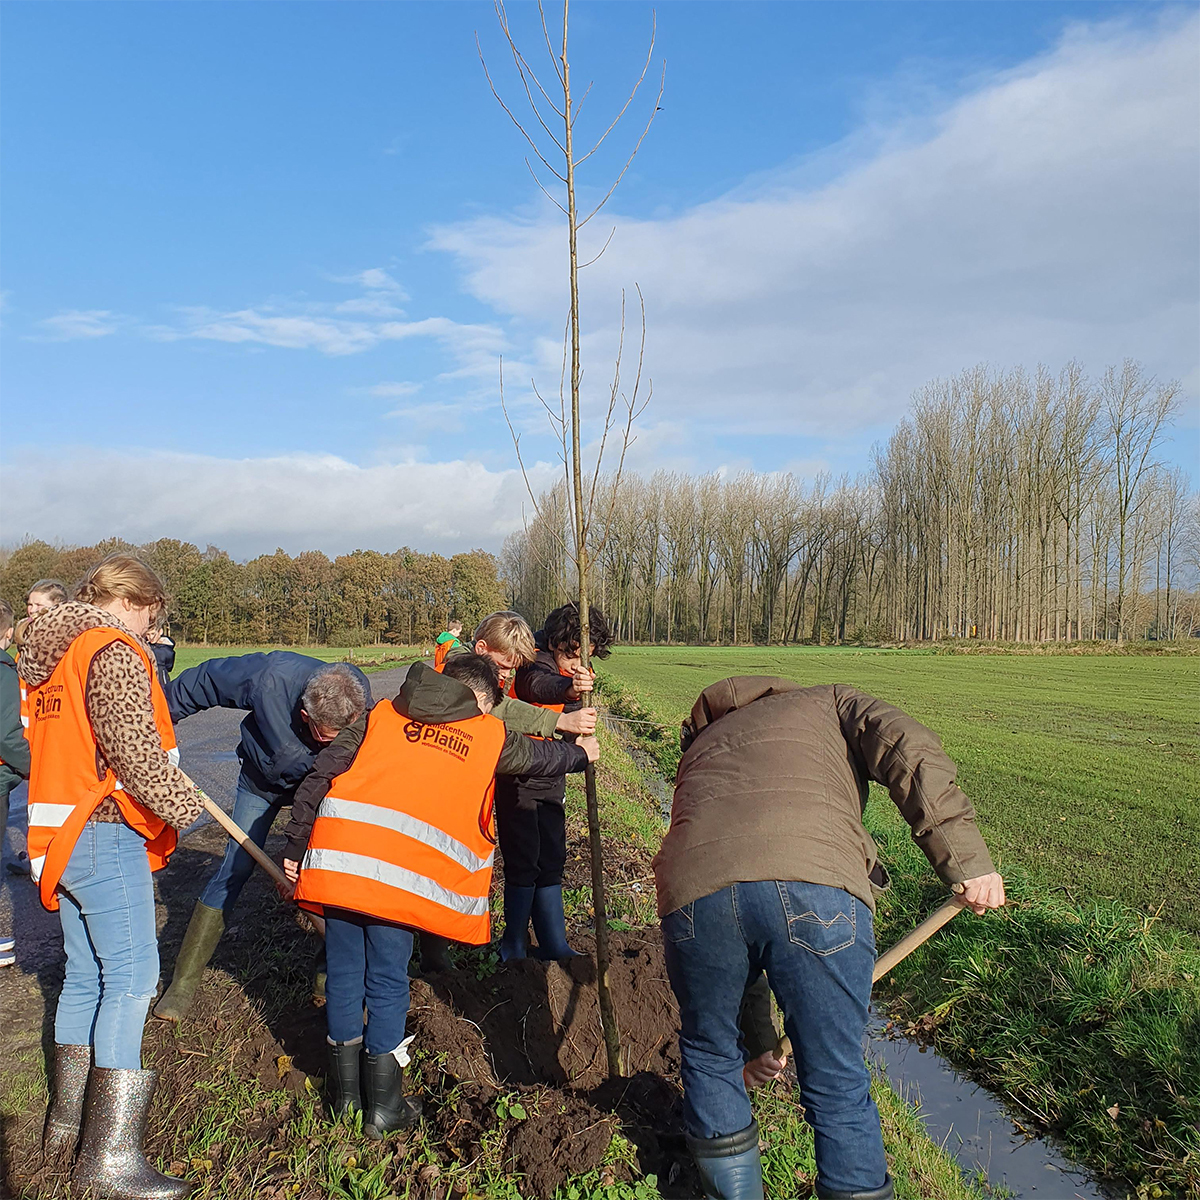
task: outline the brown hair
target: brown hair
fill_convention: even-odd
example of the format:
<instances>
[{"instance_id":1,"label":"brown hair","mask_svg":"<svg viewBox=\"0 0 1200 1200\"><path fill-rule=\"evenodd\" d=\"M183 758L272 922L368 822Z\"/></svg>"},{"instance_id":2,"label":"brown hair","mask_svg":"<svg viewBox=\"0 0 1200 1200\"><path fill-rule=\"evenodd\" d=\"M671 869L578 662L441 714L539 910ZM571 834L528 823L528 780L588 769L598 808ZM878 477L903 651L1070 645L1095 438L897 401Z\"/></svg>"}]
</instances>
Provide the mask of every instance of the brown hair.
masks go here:
<instances>
[{"instance_id":1,"label":"brown hair","mask_svg":"<svg viewBox=\"0 0 1200 1200\"><path fill-rule=\"evenodd\" d=\"M13 628L14 622L14 612L11 606L4 600L0 598L0 635Z\"/></svg>"},{"instance_id":2,"label":"brown hair","mask_svg":"<svg viewBox=\"0 0 1200 1200\"><path fill-rule=\"evenodd\" d=\"M472 640L472 648L481 640L492 650L505 654L516 653L523 663L531 663L536 656L536 648L532 631L526 620L514 611L502 611L487 615L475 629Z\"/></svg>"},{"instance_id":3,"label":"brown hair","mask_svg":"<svg viewBox=\"0 0 1200 1200\"><path fill-rule=\"evenodd\" d=\"M47 596L55 605L63 603L68 599L68 590L66 585L60 580L49 578L39 580L31 586L26 595L26 599L37 593Z\"/></svg>"},{"instance_id":4,"label":"brown hair","mask_svg":"<svg viewBox=\"0 0 1200 1200\"><path fill-rule=\"evenodd\" d=\"M124 599L137 607L155 609L156 621L165 609L167 598L164 585L155 572L140 559L129 553L112 553L90 570L75 589L75 599L84 603L102 605L114 599Z\"/></svg>"}]
</instances>

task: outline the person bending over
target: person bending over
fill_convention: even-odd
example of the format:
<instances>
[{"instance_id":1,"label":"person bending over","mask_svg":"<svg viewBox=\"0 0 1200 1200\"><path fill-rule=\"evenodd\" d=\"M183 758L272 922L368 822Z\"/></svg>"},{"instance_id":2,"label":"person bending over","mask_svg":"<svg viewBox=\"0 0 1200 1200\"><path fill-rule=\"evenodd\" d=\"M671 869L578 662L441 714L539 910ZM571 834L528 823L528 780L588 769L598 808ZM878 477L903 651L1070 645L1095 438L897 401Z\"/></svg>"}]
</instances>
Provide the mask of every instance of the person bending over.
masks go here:
<instances>
[{"instance_id":1,"label":"person bending over","mask_svg":"<svg viewBox=\"0 0 1200 1200\"><path fill-rule=\"evenodd\" d=\"M935 734L897 708L846 685L807 687L773 677L735 677L704 689L686 720L669 830L653 862L668 976L680 1006L684 1112L688 1141L709 1197L719 1200L758 1200L763 1196L758 1137L745 1087L772 1075L782 1064L767 1050L747 1064L739 1046L738 1018L748 983L764 970L796 1053L800 1098L815 1136L817 1196L825 1200L888 1200L893 1193L862 1048L875 960L873 887L886 885L873 840L862 824L869 780L885 785L937 874L979 915L1004 903L1004 887L976 825L973 806L955 783L956 769Z\"/></svg>"}]
</instances>

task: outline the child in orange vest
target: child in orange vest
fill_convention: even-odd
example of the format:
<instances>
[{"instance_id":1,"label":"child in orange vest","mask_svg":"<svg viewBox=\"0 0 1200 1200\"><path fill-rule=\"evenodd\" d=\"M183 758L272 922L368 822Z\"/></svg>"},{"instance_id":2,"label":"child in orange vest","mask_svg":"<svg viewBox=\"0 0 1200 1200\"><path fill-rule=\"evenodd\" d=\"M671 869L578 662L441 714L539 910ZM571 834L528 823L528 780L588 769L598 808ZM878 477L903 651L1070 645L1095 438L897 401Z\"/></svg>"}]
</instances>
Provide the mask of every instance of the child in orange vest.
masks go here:
<instances>
[{"instance_id":1,"label":"child in orange vest","mask_svg":"<svg viewBox=\"0 0 1200 1200\"><path fill-rule=\"evenodd\" d=\"M474 653L451 657L440 674L421 663L413 664L396 699L376 705L367 719L348 727L320 755L296 794L283 863L300 905L326 916L326 1003L333 1111L338 1115L362 1108L365 1133L376 1139L417 1121L421 1107L403 1093L403 1069L407 1062L408 965L415 929L478 946L489 942L489 893L494 849L493 786L496 773L556 776L579 770L599 756L594 737L575 744L511 734L491 712L501 697L496 669L490 660Z\"/></svg>"},{"instance_id":2,"label":"child in orange vest","mask_svg":"<svg viewBox=\"0 0 1200 1200\"><path fill-rule=\"evenodd\" d=\"M523 777L498 779L496 801L499 842L504 864L505 888L505 930L500 947L504 960L525 958L527 929L532 917L539 959L562 959L576 954L567 941L562 889L566 852L565 817L565 779ZM577 604L570 603L551 612L536 637L537 655L517 671L513 692L519 700L567 713L581 708L593 687L591 672L582 670L580 659L580 624ZM607 658L614 637L602 612L592 605L589 610L589 636L592 657Z\"/></svg>"}]
</instances>

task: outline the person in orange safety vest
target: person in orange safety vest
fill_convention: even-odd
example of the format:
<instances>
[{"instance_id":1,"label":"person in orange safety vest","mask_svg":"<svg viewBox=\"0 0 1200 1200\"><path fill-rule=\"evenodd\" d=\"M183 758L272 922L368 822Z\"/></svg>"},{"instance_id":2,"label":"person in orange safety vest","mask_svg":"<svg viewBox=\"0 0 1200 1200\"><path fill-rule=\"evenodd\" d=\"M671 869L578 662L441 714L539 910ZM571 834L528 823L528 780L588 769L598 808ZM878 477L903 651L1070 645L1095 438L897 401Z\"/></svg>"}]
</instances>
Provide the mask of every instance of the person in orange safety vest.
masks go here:
<instances>
[{"instance_id":1,"label":"person in orange safety vest","mask_svg":"<svg viewBox=\"0 0 1200 1200\"><path fill-rule=\"evenodd\" d=\"M45 908L59 911L67 965L55 1017L54 1093L43 1136L43 1147L52 1158L70 1158L79 1147L72 1178L77 1191L112 1197L153 1196L167 1200L189 1194L191 1183L159 1174L141 1153L157 1073L142 1070L141 1049L146 1013L159 979L153 872L165 865L176 845L177 834L202 812L203 798L181 771L168 707L145 636L159 619L166 602L163 584L149 567L131 555L114 553L88 573L71 602L62 603L35 617L25 630L18 671L27 688L31 762L28 804L28 849L32 875Z\"/></svg>"},{"instance_id":2,"label":"person in orange safety vest","mask_svg":"<svg viewBox=\"0 0 1200 1200\"><path fill-rule=\"evenodd\" d=\"M346 728L321 754L295 796L283 864L300 906L325 916L327 965L326 1002L333 1110L340 1115L362 1107L364 1131L374 1139L414 1123L421 1109L403 1094L403 1069L407 1062L408 965L415 930L478 946L490 939L489 896L495 844L493 794L496 773L555 776L581 770L599 755L594 736L573 743L533 739L511 732L491 713L501 696L496 668L490 660L477 654L457 654L437 673L421 662L412 665L395 700L378 703L367 717Z\"/></svg>"}]
</instances>

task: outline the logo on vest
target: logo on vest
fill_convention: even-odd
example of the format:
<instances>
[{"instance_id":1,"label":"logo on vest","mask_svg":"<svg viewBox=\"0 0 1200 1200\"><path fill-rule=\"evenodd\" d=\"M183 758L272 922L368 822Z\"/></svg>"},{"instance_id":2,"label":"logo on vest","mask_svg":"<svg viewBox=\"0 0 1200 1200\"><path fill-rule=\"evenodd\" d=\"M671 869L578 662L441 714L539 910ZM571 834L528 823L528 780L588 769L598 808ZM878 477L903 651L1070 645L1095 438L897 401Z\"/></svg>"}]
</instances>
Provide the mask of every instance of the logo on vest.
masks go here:
<instances>
[{"instance_id":1,"label":"logo on vest","mask_svg":"<svg viewBox=\"0 0 1200 1200\"><path fill-rule=\"evenodd\" d=\"M409 743L430 746L450 754L463 761L468 757L473 739L472 735L454 726L425 725L411 720L404 725L404 736Z\"/></svg>"},{"instance_id":2,"label":"logo on vest","mask_svg":"<svg viewBox=\"0 0 1200 1200\"><path fill-rule=\"evenodd\" d=\"M57 717L61 714L63 685L58 684L45 686L36 693L34 708L35 719L44 719L50 717Z\"/></svg>"}]
</instances>

